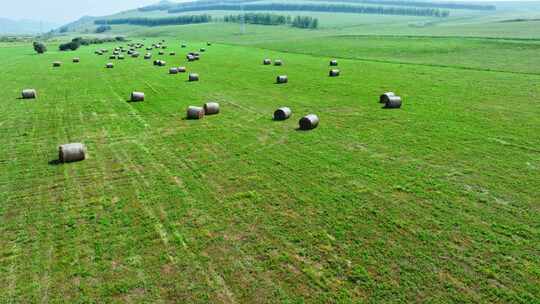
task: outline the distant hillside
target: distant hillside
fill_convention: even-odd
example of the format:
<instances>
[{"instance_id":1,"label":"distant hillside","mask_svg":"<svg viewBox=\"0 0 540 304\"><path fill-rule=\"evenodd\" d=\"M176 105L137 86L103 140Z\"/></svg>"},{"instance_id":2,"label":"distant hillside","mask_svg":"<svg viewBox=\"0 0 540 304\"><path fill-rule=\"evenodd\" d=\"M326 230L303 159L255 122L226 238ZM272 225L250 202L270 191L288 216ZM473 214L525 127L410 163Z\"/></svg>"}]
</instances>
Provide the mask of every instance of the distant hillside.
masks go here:
<instances>
[{"instance_id":1,"label":"distant hillside","mask_svg":"<svg viewBox=\"0 0 540 304\"><path fill-rule=\"evenodd\" d=\"M58 26L58 25L53 23L47 22L43 22L32 20L13 20L4 18L0 18L0 34L34 34L42 32L46 32Z\"/></svg>"}]
</instances>

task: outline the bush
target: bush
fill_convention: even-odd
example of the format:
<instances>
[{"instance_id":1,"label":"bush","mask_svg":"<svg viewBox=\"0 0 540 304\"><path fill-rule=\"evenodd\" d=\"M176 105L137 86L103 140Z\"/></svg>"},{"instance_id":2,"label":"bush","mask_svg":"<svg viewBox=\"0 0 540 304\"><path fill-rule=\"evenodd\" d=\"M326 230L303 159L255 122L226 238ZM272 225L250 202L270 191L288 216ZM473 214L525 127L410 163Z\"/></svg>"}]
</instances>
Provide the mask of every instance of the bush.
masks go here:
<instances>
[{"instance_id":1,"label":"bush","mask_svg":"<svg viewBox=\"0 0 540 304\"><path fill-rule=\"evenodd\" d=\"M33 42L33 47L35 51L39 54L42 54L46 52L47 50L46 45L44 43L40 42Z\"/></svg>"},{"instance_id":2,"label":"bush","mask_svg":"<svg viewBox=\"0 0 540 304\"><path fill-rule=\"evenodd\" d=\"M111 30L112 29L111 26L107 25L101 25L99 26L98 26L95 32L98 33L103 33Z\"/></svg>"},{"instance_id":3,"label":"bush","mask_svg":"<svg viewBox=\"0 0 540 304\"><path fill-rule=\"evenodd\" d=\"M75 40L77 39L76 37L73 41L66 43L60 45L59 48L60 51L64 51L73 50L71 51L77 50L80 46L81 44L79 40Z\"/></svg>"}]
</instances>

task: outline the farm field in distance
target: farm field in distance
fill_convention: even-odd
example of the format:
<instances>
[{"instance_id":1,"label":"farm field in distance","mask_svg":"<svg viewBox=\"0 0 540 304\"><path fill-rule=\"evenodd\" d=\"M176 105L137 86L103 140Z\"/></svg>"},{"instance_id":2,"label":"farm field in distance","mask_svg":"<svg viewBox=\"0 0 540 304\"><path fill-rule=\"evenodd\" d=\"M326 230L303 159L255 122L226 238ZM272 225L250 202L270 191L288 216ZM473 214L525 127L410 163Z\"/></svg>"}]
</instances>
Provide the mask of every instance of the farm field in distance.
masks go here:
<instances>
[{"instance_id":1,"label":"farm field in distance","mask_svg":"<svg viewBox=\"0 0 540 304\"><path fill-rule=\"evenodd\" d=\"M239 33L239 25L218 23L161 27L113 26L112 35L124 33L129 41L83 46L76 51L58 52L58 43L79 35L92 37L82 30L51 40L46 54L36 55L30 43L0 43L1 89L0 114L0 303L538 303L540 299L540 63L540 35L533 27L527 34L510 22L505 36L440 34L440 27L413 35L382 26L375 32L358 30L366 20L333 17L334 23L316 30L294 29L284 26L248 25L246 34ZM155 49L151 61L141 57L114 61L93 52L139 42L149 45L163 40L168 47L160 57ZM82 141L89 151L85 161L67 164L58 163L58 144ZM187 121L186 107L216 100L221 106L221 114ZM385 109L378 103L381 92L394 91L404 99L401 109ZM298 119L311 112L320 116L320 127L310 131L298 131ZM273 110L286 105L294 111L291 120L272 121ZM328 77L330 59L338 59L341 76ZM186 62L185 53L205 48L200 61ZM19 98L23 89L36 88L38 98L30 101ZM145 92L145 102L128 102L132 91ZM283 59L283 67L262 65L264 58ZM169 75L169 67L186 66L188 73ZM288 75L289 84L275 85L277 75ZM200 82L187 82L189 71L200 74ZM412 17L383 16L409 24ZM151 65L156 58L167 61L165 68ZM114 62L114 69L105 69L106 62ZM53 61L62 61L62 67L53 68Z\"/></svg>"}]
</instances>

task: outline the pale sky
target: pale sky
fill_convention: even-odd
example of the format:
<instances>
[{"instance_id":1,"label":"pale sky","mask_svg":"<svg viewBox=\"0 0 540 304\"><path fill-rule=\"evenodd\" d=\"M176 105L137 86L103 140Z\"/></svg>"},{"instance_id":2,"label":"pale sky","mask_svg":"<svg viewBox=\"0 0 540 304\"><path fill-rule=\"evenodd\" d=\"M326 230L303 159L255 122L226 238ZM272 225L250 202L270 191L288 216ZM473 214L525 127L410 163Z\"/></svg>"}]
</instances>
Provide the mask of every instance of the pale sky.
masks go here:
<instances>
[{"instance_id":1,"label":"pale sky","mask_svg":"<svg viewBox=\"0 0 540 304\"><path fill-rule=\"evenodd\" d=\"M38 21L48 21L61 24L74 21L85 15L96 16L101 16L116 13L124 10L133 9L146 5L157 3L160 0L0 0L0 18L16 19L32 19ZM443 2L451 2L456 0L440 0ZM174 1L175 2L184 2L180 0ZM486 1L476 0L475 2ZM466 2L458 0L457 2ZM509 2L514 0L505 0Z\"/></svg>"}]
</instances>

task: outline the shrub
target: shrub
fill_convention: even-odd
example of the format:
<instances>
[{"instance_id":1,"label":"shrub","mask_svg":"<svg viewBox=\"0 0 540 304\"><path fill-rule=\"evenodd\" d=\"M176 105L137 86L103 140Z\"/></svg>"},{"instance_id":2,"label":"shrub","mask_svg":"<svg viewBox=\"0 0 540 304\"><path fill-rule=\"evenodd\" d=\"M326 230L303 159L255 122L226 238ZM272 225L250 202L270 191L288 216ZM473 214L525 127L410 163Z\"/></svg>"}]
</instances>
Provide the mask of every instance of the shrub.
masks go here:
<instances>
[{"instance_id":1,"label":"shrub","mask_svg":"<svg viewBox=\"0 0 540 304\"><path fill-rule=\"evenodd\" d=\"M103 33L111 30L112 29L111 26L107 25L101 25L97 27L95 32L98 33Z\"/></svg>"},{"instance_id":2,"label":"shrub","mask_svg":"<svg viewBox=\"0 0 540 304\"><path fill-rule=\"evenodd\" d=\"M44 43L40 42L33 42L33 47L35 51L39 54L42 54L46 52L47 50L46 45Z\"/></svg>"}]
</instances>

